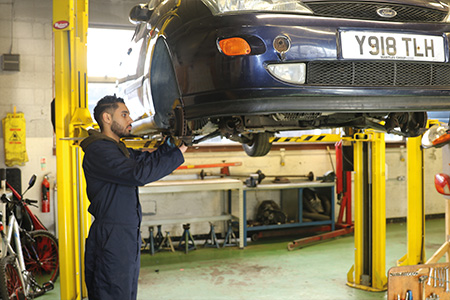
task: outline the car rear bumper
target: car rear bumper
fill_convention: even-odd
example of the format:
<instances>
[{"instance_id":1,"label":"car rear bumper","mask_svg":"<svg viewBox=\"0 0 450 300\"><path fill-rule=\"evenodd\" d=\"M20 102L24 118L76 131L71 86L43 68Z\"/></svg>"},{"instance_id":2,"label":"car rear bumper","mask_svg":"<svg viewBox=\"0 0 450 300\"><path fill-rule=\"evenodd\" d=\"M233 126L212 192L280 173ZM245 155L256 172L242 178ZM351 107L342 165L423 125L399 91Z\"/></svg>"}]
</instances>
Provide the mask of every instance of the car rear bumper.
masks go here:
<instances>
[{"instance_id":1,"label":"car rear bumper","mask_svg":"<svg viewBox=\"0 0 450 300\"><path fill-rule=\"evenodd\" d=\"M358 95L350 96L344 91L336 89L334 95L323 95L316 91L310 93L300 94L296 90L276 89L267 89L263 90L245 90L216 92L184 97L185 105L185 117L190 120L208 117L216 117L246 115L264 115L282 112L339 112L344 113L353 112L396 112L441 111L450 110L450 90L440 94L426 95L417 95L393 94L389 96L371 95Z\"/></svg>"}]
</instances>

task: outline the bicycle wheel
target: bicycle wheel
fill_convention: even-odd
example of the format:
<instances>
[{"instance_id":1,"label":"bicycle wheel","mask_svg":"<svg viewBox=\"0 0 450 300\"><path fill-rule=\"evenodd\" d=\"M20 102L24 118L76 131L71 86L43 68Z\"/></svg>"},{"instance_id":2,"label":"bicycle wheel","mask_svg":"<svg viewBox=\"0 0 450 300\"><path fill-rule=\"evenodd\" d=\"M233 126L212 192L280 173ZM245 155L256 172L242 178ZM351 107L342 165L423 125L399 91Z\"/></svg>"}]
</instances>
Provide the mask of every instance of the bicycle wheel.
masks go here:
<instances>
[{"instance_id":1,"label":"bicycle wheel","mask_svg":"<svg viewBox=\"0 0 450 300\"><path fill-rule=\"evenodd\" d=\"M59 262L58 243L56 237L50 232L42 230L27 232L31 238L24 242L22 246L26 268L34 277L37 283L42 286L45 283L50 281L54 284L59 274Z\"/></svg>"},{"instance_id":2,"label":"bicycle wheel","mask_svg":"<svg viewBox=\"0 0 450 300\"><path fill-rule=\"evenodd\" d=\"M27 299L24 294L24 290L22 282L19 275L20 273L16 264L14 256L10 255L9 256L3 257L0 261L0 294L2 299L13 299L18 300Z\"/></svg>"}]
</instances>

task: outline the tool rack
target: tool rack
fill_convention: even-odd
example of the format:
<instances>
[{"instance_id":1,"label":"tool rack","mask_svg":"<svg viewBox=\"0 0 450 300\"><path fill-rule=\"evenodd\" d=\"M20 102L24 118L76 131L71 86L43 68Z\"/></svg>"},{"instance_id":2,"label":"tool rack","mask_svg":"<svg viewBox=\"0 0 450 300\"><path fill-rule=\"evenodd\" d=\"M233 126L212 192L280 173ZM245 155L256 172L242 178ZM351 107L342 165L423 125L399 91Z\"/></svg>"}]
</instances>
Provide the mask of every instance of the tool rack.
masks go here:
<instances>
[{"instance_id":1,"label":"tool rack","mask_svg":"<svg viewBox=\"0 0 450 300\"><path fill-rule=\"evenodd\" d=\"M450 299L450 280L449 276L450 268L450 263L436 263L434 264L425 264L406 266L394 267L389 270L388 275L388 300L395 300L399 299L404 300L410 300L414 299L423 300L446 300Z\"/></svg>"}]
</instances>

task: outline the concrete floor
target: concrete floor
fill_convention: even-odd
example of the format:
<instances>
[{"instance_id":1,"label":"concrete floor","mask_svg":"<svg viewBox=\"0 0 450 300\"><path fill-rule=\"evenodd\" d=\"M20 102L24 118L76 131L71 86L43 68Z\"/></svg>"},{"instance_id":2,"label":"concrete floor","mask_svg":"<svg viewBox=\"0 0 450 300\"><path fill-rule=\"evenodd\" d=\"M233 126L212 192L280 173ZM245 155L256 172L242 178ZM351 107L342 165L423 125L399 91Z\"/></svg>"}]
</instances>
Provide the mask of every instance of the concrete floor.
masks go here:
<instances>
[{"instance_id":1,"label":"concrete floor","mask_svg":"<svg viewBox=\"0 0 450 300\"><path fill-rule=\"evenodd\" d=\"M262 239L257 242L251 242L243 251L236 248L204 248L200 245L198 250L190 251L187 255L180 251L174 252L160 252L152 256L146 252L142 254L138 299L143 300L156 299L160 300L197 299L203 300L237 299L316 299L345 300L356 299L360 300L387 299L386 292L368 292L346 286L347 273L354 263L354 236L345 236L311 245L298 250L287 251L287 243L297 237ZM386 257L386 273L406 252L406 223L387 224ZM444 219L435 219L426 221L426 254L429 258L444 241L445 224ZM60 299L58 282L54 290L39 298L43 300L53 300Z\"/></svg>"}]
</instances>

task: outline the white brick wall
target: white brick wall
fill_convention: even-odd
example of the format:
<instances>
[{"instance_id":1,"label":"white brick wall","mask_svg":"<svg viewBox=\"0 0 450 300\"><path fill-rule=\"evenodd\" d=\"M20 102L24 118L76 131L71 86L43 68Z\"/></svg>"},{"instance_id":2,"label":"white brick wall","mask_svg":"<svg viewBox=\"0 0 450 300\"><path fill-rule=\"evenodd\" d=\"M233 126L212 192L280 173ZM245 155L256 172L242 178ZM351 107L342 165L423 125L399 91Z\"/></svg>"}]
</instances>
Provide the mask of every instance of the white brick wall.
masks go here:
<instances>
[{"instance_id":1,"label":"white brick wall","mask_svg":"<svg viewBox=\"0 0 450 300\"><path fill-rule=\"evenodd\" d=\"M16 107L18 112L24 112L27 123L27 151L30 161L20 168L22 172L22 187L26 187L29 177L34 173L38 175L38 184L29 192L28 197L38 199L40 194L40 183L45 174L56 175L56 158L52 155L53 147L53 132L51 121L50 104L53 98L53 92L52 21L52 0L0 0L0 55L9 53L12 41L12 53L20 55L20 72L0 71L0 119L2 119ZM49 214L41 214L38 209L34 209L45 224L53 228L54 220L53 211ZM0 139L0 168L5 168L4 157L3 128L1 128ZM47 164L45 169L41 169L40 162L41 157L46 157ZM10 7L14 1L14 16ZM11 25L13 30L11 36Z\"/></svg>"}]
</instances>

